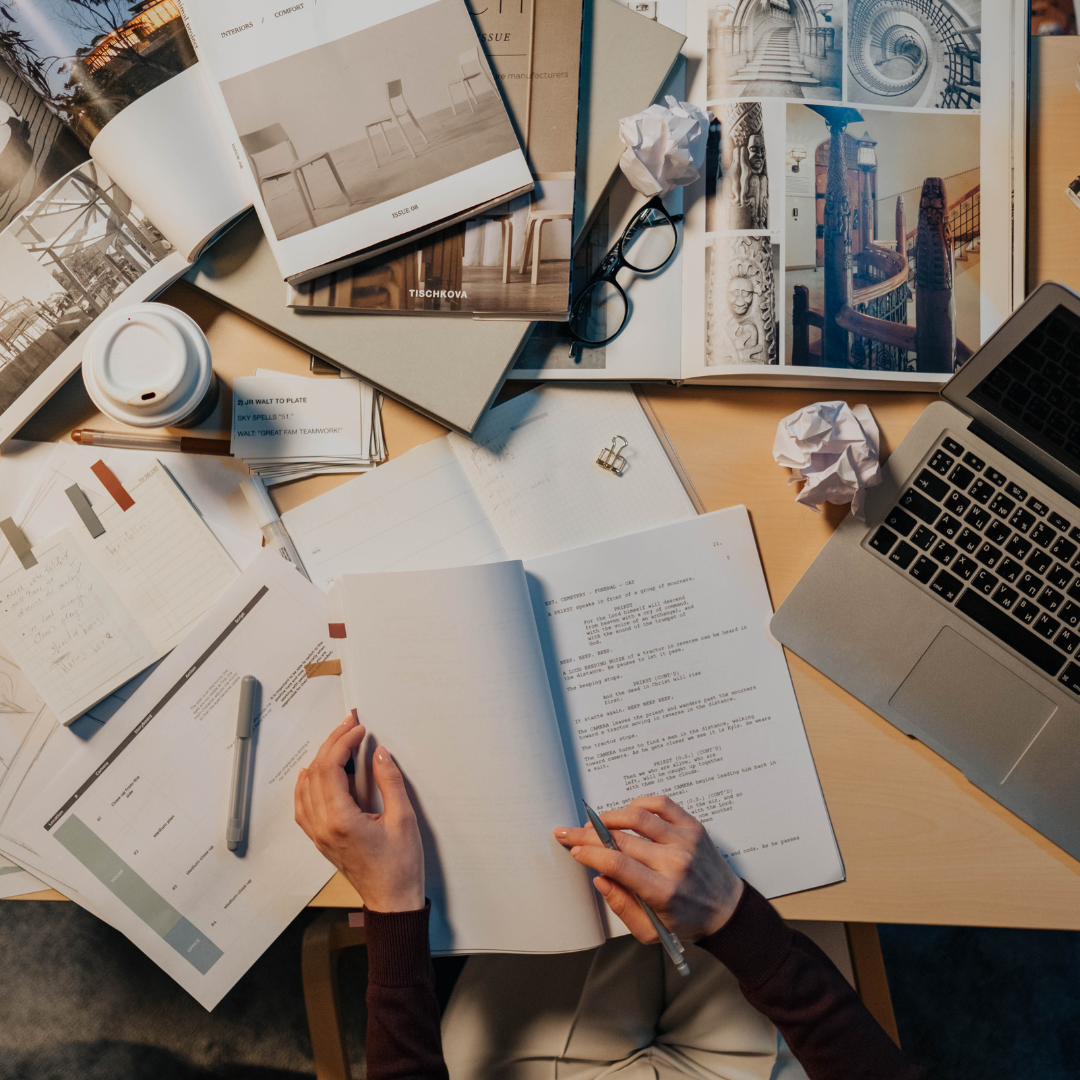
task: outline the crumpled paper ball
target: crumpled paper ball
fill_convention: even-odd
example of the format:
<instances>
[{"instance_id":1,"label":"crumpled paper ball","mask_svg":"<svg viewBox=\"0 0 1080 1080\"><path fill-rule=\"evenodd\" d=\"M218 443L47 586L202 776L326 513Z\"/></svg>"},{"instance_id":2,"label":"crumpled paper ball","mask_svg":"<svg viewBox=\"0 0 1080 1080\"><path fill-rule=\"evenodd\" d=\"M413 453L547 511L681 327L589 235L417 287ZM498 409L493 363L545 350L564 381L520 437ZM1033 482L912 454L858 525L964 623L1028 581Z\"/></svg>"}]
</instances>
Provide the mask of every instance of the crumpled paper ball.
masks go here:
<instances>
[{"instance_id":1,"label":"crumpled paper ball","mask_svg":"<svg viewBox=\"0 0 1080 1080\"><path fill-rule=\"evenodd\" d=\"M675 97L667 95L667 106L653 104L645 111L620 120L620 137L627 147L620 160L620 167L633 186L646 197L665 195L676 187L687 185L698 179L705 157L709 120L706 113L693 104L677 101Z\"/></svg>"},{"instance_id":2,"label":"crumpled paper ball","mask_svg":"<svg viewBox=\"0 0 1080 1080\"><path fill-rule=\"evenodd\" d=\"M868 407L860 404L851 409L844 401L818 402L799 410L780 421L772 450L777 463L796 471L789 482L806 481L795 500L818 511L822 503L851 504L851 513L862 521L866 489L877 485L882 479L878 456L880 437L879 430Z\"/></svg>"}]
</instances>

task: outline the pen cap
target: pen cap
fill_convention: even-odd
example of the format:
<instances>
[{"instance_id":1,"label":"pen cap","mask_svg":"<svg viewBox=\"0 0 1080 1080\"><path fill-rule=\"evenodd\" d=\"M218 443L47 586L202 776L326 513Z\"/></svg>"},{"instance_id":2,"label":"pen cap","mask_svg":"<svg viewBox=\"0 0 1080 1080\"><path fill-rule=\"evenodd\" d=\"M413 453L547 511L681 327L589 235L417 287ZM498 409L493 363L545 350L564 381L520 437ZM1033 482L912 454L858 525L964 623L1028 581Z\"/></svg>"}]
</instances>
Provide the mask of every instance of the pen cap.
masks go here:
<instances>
[{"instance_id":1,"label":"pen cap","mask_svg":"<svg viewBox=\"0 0 1080 1080\"><path fill-rule=\"evenodd\" d=\"M258 477L252 477L243 481L240 486L245 497L260 529L278 520L280 516L269 495L262 480Z\"/></svg>"},{"instance_id":2,"label":"pen cap","mask_svg":"<svg viewBox=\"0 0 1080 1080\"><path fill-rule=\"evenodd\" d=\"M242 678L240 686L240 696L238 709L236 735L240 738L250 738L253 730L253 718L255 693L257 682L256 678L249 675Z\"/></svg>"},{"instance_id":3,"label":"pen cap","mask_svg":"<svg viewBox=\"0 0 1080 1080\"><path fill-rule=\"evenodd\" d=\"M135 427L191 426L207 418L218 401L218 385L212 366L209 345L200 327L184 312L163 303L143 303L121 309L99 319L88 334L82 366L84 383L92 400L106 415Z\"/></svg>"}]
</instances>

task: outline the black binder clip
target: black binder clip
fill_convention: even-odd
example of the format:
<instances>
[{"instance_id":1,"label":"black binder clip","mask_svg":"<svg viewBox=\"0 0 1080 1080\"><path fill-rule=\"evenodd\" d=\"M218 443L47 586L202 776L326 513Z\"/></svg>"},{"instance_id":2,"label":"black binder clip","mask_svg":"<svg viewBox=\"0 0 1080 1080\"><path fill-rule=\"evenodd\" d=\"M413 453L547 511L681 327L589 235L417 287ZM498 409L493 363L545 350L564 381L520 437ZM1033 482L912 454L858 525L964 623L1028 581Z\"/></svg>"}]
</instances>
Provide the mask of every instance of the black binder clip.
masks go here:
<instances>
[{"instance_id":1,"label":"black binder clip","mask_svg":"<svg viewBox=\"0 0 1080 1080\"><path fill-rule=\"evenodd\" d=\"M597 457L596 462L600 467L617 475L621 474L626 465L626 457L620 452L628 446L628 441L622 435L615 435L612 440L610 447L602 449ZM623 445L617 447L619 440Z\"/></svg>"}]
</instances>

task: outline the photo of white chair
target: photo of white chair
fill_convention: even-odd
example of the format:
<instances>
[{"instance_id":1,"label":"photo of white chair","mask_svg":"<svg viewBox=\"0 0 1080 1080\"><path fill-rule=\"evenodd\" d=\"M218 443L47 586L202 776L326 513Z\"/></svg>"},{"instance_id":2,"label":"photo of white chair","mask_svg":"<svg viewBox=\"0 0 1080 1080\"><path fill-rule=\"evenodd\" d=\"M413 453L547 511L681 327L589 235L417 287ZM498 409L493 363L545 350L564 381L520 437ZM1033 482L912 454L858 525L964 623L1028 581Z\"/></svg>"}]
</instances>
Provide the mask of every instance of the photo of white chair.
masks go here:
<instances>
[{"instance_id":1,"label":"photo of white chair","mask_svg":"<svg viewBox=\"0 0 1080 1080\"><path fill-rule=\"evenodd\" d=\"M261 193L266 183L292 176L300 193L312 228L316 225L314 214L315 207L304 171L309 166L319 161L325 160L346 202L351 206L354 202L341 179L329 151L323 152L300 159L291 140L280 123L275 123L246 135L241 135L241 141ZM256 157L280 146L287 146L292 158L284 167L277 167L263 174L259 167Z\"/></svg>"},{"instance_id":2,"label":"photo of white chair","mask_svg":"<svg viewBox=\"0 0 1080 1080\"><path fill-rule=\"evenodd\" d=\"M531 284L537 286L541 253L542 231L543 225L549 222L559 220L572 220L572 213L539 208L534 205L525 223L524 240L518 273L525 273L530 256L531 245Z\"/></svg>"},{"instance_id":3,"label":"photo of white chair","mask_svg":"<svg viewBox=\"0 0 1080 1080\"><path fill-rule=\"evenodd\" d=\"M459 54L459 64L462 74L462 78L447 83L447 90L454 115L457 115L457 102L454 97L453 88L459 86L463 88L465 93L465 100L462 104L468 104L470 112L474 112L478 101L476 94L471 85L472 80L478 79L490 86L492 91L498 93L480 61L478 49L474 48Z\"/></svg>"},{"instance_id":4,"label":"photo of white chair","mask_svg":"<svg viewBox=\"0 0 1080 1080\"><path fill-rule=\"evenodd\" d=\"M388 162L395 154L391 146L384 125L396 127L401 134L406 147L414 159L417 155L406 129L402 123L403 118L409 119L426 145L429 141L404 98L401 80L394 80L386 83L387 101L390 116L365 124L365 134L369 141L376 167L380 168L385 163L380 161L370 129L376 128L383 137L387 152Z\"/></svg>"}]
</instances>

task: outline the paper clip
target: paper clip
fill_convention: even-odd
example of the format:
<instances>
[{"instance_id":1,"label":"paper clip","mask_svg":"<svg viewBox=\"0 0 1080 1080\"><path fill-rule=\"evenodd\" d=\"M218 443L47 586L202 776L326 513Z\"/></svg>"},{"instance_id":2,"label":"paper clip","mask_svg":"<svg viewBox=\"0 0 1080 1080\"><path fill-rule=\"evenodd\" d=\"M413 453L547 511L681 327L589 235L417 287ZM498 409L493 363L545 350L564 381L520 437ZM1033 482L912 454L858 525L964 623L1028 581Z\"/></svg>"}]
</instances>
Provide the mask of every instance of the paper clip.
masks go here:
<instances>
[{"instance_id":1,"label":"paper clip","mask_svg":"<svg viewBox=\"0 0 1080 1080\"><path fill-rule=\"evenodd\" d=\"M602 449L597 457L596 462L600 467L619 476L626 465L626 459L621 452L628 446L628 440L619 434L612 438L610 447ZM616 443L621 440L623 446L617 447Z\"/></svg>"}]
</instances>

